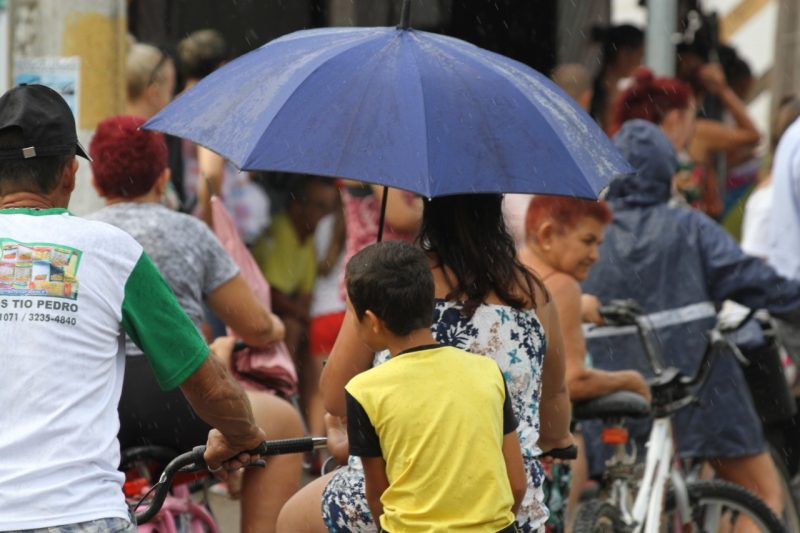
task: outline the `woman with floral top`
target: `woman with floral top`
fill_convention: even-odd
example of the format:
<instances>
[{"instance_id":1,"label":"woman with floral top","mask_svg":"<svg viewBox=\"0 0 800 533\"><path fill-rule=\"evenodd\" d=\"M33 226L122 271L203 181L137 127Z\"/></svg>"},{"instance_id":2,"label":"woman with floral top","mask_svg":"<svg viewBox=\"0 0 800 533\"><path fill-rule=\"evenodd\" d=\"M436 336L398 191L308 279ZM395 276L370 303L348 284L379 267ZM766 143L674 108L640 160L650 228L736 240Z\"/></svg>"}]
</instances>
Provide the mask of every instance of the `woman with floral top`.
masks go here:
<instances>
[{"instance_id":1,"label":"woman with floral top","mask_svg":"<svg viewBox=\"0 0 800 533\"><path fill-rule=\"evenodd\" d=\"M569 428L570 407L564 380L563 346L555 307L540 281L517 260L514 244L503 223L500 194L477 194L436 198L426 202L418 243L429 256L435 285L436 305L432 330L438 342L490 357L497 361L507 381L515 413L520 423L518 429L528 480L528 490L516 519L522 531L536 531L543 527L548 515L542 492L543 472L537 457L544 451L569 446L573 443ZM279 531L376 531L364 495L363 474L358 460L351 457L347 466L309 484L289 501L279 516ZM384 361L387 354L374 354L356 337L354 325L346 318L320 383L326 407L332 415L345 416L344 385L356 374ZM441 446L452 447L469 443L448 442Z\"/></svg>"}]
</instances>

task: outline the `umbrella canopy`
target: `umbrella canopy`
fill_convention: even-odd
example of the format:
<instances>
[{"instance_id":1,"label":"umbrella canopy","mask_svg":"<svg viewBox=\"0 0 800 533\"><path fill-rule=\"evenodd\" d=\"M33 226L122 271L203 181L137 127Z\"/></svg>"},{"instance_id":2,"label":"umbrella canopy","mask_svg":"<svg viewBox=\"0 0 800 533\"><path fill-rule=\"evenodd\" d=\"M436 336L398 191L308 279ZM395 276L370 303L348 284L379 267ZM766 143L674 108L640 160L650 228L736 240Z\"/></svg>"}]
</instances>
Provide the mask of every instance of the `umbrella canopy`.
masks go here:
<instances>
[{"instance_id":1,"label":"umbrella canopy","mask_svg":"<svg viewBox=\"0 0 800 533\"><path fill-rule=\"evenodd\" d=\"M631 169L592 119L550 80L525 65L457 39L406 28L330 28L299 31L273 41L233 61L209 75L147 122L144 127L182 137L215 151L244 170L281 171L348 178L409 190L427 197L464 193L539 193L595 198L611 179Z\"/></svg>"}]
</instances>

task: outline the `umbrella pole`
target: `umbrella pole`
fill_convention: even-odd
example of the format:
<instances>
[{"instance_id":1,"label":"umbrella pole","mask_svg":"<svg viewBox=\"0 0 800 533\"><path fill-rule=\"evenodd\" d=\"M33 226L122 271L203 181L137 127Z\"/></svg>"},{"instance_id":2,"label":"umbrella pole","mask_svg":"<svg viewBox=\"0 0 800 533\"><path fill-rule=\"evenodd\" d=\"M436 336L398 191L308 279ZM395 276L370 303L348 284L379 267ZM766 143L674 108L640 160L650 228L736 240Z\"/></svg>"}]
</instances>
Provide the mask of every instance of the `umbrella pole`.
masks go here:
<instances>
[{"instance_id":1,"label":"umbrella pole","mask_svg":"<svg viewBox=\"0 0 800 533\"><path fill-rule=\"evenodd\" d=\"M388 195L388 187L384 185L382 196L379 223L377 238L377 242L381 242L382 240L387 205Z\"/></svg>"},{"instance_id":2,"label":"umbrella pole","mask_svg":"<svg viewBox=\"0 0 800 533\"><path fill-rule=\"evenodd\" d=\"M399 25L400 29L410 29L410 0L404 0L401 9L401 19Z\"/></svg>"}]
</instances>

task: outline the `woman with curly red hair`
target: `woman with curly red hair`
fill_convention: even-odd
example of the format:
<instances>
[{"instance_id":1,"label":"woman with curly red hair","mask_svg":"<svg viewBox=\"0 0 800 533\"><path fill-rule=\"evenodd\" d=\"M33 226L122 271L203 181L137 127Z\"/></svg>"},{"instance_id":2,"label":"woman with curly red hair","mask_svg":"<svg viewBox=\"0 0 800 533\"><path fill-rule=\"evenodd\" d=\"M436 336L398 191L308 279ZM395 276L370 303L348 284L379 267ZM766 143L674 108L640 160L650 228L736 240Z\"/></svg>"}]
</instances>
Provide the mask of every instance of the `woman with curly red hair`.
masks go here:
<instances>
[{"instance_id":1,"label":"woman with curly red hair","mask_svg":"<svg viewBox=\"0 0 800 533\"><path fill-rule=\"evenodd\" d=\"M721 216L723 207L713 164L713 154L725 153L731 161L743 161L742 156L752 156L752 151L760 140L760 135L748 114L744 104L727 84L722 70L717 64L703 65L698 73L699 78L708 93L718 97L735 122L732 126L719 121L696 117L696 96L689 85L676 78L656 77L646 68L636 69L633 84L621 93L615 104L613 135L627 120L642 119L659 125L678 152L685 150L688 157L695 165L695 172L692 176L699 198L695 205L714 218Z\"/></svg>"},{"instance_id":2,"label":"woman with curly red hair","mask_svg":"<svg viewBox=\"0 0 800 533\"><path fill-rule=\"evenodd\" d=\"M685 149L691 140L695 125L696 107L694 95L690 87L676 78L664 77L655 77L649 69L642 67L634 72L633 83L619 95L614 108L611 135L615 134L626 121L634 119L642 119L659 125L677 150Z\"/></svg>"}]
</instances>

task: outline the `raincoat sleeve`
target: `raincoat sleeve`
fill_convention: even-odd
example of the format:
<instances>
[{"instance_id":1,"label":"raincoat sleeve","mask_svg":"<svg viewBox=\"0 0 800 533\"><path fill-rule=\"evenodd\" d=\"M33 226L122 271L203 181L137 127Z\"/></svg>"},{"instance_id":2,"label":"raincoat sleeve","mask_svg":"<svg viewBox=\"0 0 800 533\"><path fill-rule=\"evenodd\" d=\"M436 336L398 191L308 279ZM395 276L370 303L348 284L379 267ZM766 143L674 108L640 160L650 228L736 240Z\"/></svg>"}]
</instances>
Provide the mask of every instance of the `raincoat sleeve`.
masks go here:
<instances>
[{"instance_id":1,"label":"raincoat sleeve","mask_svg":"<svg viewBox=\"0 0 800 533\"><path fill-rule=\"evenodd\" d=\"M701 213L693 212L694 220L698 227L696 233L705 271L705 277L709 292L715 302L720 302L729 299L754 309L766 309L773 315L795 324L800 324L800 283L782 277L762 259L746 255L731 236L719 225Z\"/></svg>"}]
</instances>

